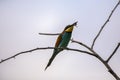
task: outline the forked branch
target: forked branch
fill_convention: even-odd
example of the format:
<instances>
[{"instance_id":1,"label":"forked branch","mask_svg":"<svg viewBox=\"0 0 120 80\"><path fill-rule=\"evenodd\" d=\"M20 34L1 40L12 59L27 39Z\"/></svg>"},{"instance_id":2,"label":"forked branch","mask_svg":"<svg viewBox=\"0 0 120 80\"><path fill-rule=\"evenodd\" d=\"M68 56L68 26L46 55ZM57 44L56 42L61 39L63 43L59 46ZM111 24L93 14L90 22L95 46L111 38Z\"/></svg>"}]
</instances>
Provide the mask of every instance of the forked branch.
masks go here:
<instances>
[{"instance_id":1,"label":"forked branch","mask_svg":"<svg viewBox=\"0 0 120 80\"><path fill-rule=\"evenodd\" d=\"M64 50L76 51L77 52L86 53L87 54L95 57L103 63L108 70L108 72L112 75L113 75L116 80L120 80L119 76L115 73L108 63L110 59L111 59L118 49L120 45L120 43L119 43L113 52L106 61L96 52L93 50L93 48L97 39L100 35L105 26L109 21L112 15L120 3L120 0L119 0L115 7L113 9L105 22L96 36L93 40L92 45L91 47L90 47L83 43L78 41L76 41L72 39L71 41L80 45L84 47L90 51L79 50L79 49L68 48L64 48ZM0 64L11 59L16 57L22 54L24 54L39 50L54 49L56 48L54 47L43 47L41 48L37 48L25 51L21 52L18 53L12 56L5 59L1 59ZM51 35L49 36L53 35L52 36L61 34L59 33L54 33L56 34L48 33L39 33L39 35Z\"/></svg>"},{"instance_id":2,"label":"forked branch","mask_svg":"<svg viewBox=\"0 0 120 80\"><path fill-rule=\"evenodd\" d=\"M120 80L119 76L115 73L108 63L109 62L107 62L96 52L91 48L85 44L81 42L77 41L76 41L72 39L72 42L76 43L86 48L95 55L93 56L95 57L101 61L105 66L108 70L108 72L112 75L113 75L116 80ZM120 45L120 42L117 47L115 49L113 53L114 54L117 50Z\"/></svg>"}]
</instances>

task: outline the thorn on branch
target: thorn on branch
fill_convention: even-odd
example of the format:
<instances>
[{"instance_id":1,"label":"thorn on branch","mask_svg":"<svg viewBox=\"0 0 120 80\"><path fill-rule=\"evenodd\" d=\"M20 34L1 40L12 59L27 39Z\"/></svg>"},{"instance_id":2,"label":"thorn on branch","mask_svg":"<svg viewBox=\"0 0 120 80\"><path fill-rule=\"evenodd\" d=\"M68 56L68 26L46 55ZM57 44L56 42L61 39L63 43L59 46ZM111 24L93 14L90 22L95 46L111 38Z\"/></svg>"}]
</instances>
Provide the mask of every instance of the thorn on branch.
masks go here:
<instances>
[{"instance_id":1,"label":"thorn on branch","mask_svg":"<svg viewBox=\"0 0 120 80\"><path fill-rule=\"evenodd\" d=\"M1 63L3 60L4 59L1 59Z\"/></svg>"},{"instance_id":2,"label":"thorn on branch","mask_svg":"<svg viewBox=\"0 0 120 80\"><path fill-rule=\"evenodd\" d=\"M13 58L16 59L15 55Z\"/></svg>"}]
</instances>

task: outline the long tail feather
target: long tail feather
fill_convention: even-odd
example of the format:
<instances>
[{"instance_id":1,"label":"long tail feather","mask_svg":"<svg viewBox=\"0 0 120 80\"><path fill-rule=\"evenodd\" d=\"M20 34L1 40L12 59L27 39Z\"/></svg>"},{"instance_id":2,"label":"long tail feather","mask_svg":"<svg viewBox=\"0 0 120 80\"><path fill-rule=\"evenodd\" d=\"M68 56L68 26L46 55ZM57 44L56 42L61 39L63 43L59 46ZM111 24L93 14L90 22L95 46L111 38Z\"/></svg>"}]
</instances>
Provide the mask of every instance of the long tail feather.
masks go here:
<instances>
[{"instance_id":1,"label":"long tail feather","mask_svg":"<svg viewBox=\"0 0 120 80\"><path fill-rule=\"evenodd\" d=\"M45 69L46 70L51 64L55 57L56 57L57 53L55 53L57 52L53 53L52 57L50 58L48 63Z\"/></svg>"}]
</instances>

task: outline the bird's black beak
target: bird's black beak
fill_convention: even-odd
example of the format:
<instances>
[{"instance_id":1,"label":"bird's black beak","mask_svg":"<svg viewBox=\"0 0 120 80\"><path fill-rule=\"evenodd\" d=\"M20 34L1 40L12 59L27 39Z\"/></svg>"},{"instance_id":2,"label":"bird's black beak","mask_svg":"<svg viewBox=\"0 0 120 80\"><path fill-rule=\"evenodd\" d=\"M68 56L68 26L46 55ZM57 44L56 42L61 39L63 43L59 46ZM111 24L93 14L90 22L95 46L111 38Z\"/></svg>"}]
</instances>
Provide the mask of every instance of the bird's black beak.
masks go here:
<instances>
[{"instance_id":1,"label":"bird's black beak","mask_svg":"<svg viewBox=\"0 0 120 80\"><path fill-rule=\"evenodd\" d=\"M77 27L78 20L77 22L76 20L76 22L72 24L72 26L76 26Z\"/></svg>"}]
</instances>

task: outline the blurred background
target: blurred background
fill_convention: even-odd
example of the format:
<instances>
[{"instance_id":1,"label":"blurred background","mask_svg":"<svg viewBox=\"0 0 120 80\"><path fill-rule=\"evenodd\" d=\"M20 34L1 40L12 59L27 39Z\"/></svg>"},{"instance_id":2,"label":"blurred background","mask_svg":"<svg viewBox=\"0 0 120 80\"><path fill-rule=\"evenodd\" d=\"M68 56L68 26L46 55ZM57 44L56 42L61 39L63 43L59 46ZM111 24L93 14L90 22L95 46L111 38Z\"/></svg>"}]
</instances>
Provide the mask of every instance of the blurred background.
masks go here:
<instances>
[{"instance_id":1,"label":"blurred background","mask_svg":"<svg viewBox=\"0 0 120 80\"><path fill-rule=\"evenodd\" d=\"M90 46L94 38L98 32L101 27L108 17L114 6L117 4L118 0L0 0L0 59L4 59L13 55L20 52L32 49L39 47L43 47L54 46L57 36L45 36L37 34L40 32L47 33L58 33L62 31L66 25L74 23L76 21L78 21L78 27L74 29L72 36L72 38L76 40L84 43ZM51 56L53 52L53 50L39 50L41 51L36 51L18 56L1 64L0 65L0 80L115 80L113 76L107 72L107 70L103 64L97 59L93 57L86 54L70 51L62 51L55 59L49 68L45 71L44 70L45 66L47 65L48 61ZM120 40L120 6L118 6L118 7L112 16L109 23L106 26L97 40L95 45L94 48L102 57L102 58L107 59L117 45ZM110 65L116 73L120 76L120 49L118 49L118 50L109 63ZM84 49L84 48L77 44L71 43L70 41L69 47L71 48Z\"/></svg>"}]
</instances>

